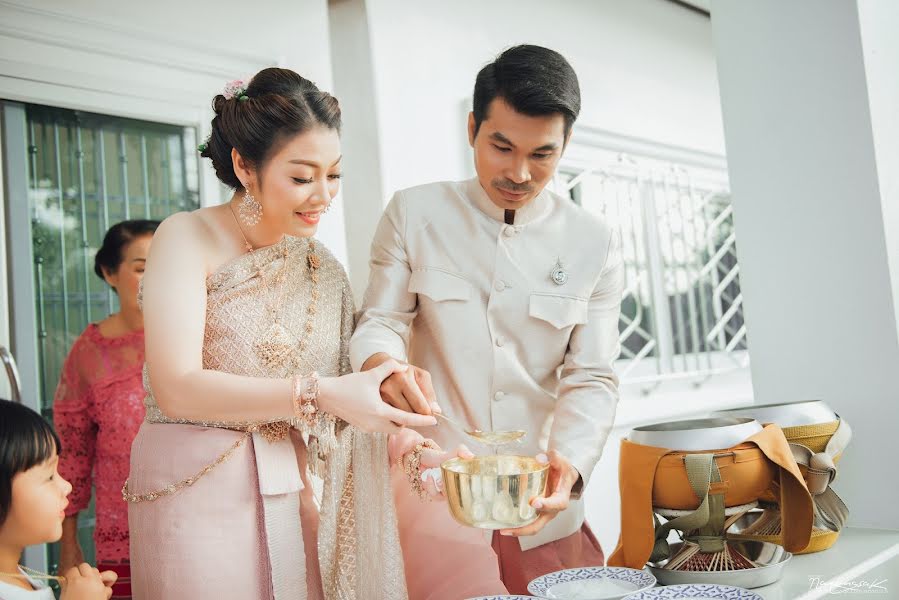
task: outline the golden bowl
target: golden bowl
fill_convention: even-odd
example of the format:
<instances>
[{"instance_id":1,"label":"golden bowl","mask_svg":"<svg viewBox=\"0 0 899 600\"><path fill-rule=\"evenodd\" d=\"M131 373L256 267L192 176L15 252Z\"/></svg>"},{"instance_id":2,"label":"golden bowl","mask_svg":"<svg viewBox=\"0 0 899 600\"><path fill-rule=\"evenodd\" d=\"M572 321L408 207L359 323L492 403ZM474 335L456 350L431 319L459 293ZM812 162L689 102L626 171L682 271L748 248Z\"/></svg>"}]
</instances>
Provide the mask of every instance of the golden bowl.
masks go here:
<instances>
[{"instance_id":1,"label":"golden bowl","mask_svg":"<svg viewBox=\"0 0 899 600\"><path fill-rule=\"evenodd\" d=\"M445 494L452 516L463 525L492 530L521 527L536 521L537 511L529 504L533 498L545 496L549 466L531 457L503 455L476 457L472 459L454 458L441 465Z\"/></svg>"}]
</instances>

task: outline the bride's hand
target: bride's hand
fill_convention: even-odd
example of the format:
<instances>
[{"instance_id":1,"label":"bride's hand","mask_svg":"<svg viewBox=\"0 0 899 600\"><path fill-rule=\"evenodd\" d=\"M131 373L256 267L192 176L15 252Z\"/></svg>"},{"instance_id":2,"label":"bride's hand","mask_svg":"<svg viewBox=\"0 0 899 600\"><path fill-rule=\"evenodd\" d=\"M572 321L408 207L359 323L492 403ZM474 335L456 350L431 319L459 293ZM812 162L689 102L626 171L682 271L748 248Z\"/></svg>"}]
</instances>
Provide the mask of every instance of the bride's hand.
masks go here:
<instances>
[{"instance_id":1,"label":"bride's hand","mask_svg":"<svg viewBox=\"0 0 899 600\"><path fill-rule=\"evenodd\" d=\"M476 456L464 445L460 445L453 451L445 452L440 449L430 449L426 448L422 451L421 458L421 468L423 483L423 487L430 497L435 498L443 498L443 482L440 467L443 463L454 458L472 459Z\"/></svg>"},{"instance_id":2,"label":"bride's hand","mask_svg":"<svg viewBox=\"0 0 899 600\"><path fill-rule=\"evenodd\" d=\"M405 371L408 367L393 360L389 360L375 368L363 372L350 374L339 377L320 378L318 404L325 411L344 420L364 432L398 433L403 427L424 427L437 425L434 416L420 415L400 410L383 402L380 393L381 383L392 374Z\"/></svg>"}]
</instances>

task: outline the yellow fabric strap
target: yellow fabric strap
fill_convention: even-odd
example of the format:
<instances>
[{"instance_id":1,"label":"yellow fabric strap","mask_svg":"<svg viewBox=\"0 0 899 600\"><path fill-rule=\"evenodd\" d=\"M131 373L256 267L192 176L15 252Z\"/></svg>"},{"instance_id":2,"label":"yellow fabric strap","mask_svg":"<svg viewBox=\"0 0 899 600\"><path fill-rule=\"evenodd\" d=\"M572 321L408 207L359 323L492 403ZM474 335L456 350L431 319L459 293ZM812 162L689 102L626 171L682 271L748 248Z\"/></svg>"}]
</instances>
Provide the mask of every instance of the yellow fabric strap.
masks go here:
<instances>
[{"instance_id":1,"label":"yellow fabric strap","mask_svg":"<svg viewBox=\"0 0 899 600\"><path fill-rule=\"evenodd\" d=\"M818 424L796 426L783 428L784 435L790 443L799 443L809 448L814 452L823 452L827 444L836 431L840 424L839 420Z\"/></svg>"}]
</instances>

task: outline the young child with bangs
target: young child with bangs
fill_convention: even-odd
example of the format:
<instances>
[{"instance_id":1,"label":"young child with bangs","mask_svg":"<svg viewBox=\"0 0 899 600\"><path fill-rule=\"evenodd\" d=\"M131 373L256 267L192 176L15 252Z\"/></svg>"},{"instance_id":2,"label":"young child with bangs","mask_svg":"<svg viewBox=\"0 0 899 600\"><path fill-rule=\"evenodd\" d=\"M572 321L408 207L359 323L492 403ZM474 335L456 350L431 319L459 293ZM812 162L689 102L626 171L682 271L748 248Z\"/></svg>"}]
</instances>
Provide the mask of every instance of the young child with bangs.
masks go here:
<instances>
[{"instance_id":1,"label":"young child with bangs","mask_svg":"<svg viewBox=\"0 0 899 600\"><path fill-rule=\"evenodd\" d=\"M73 487L57 472L60 448L60 441L53 429L41 416L23 405L0 399L0 600L53 600L55 596L45 581L57 578L30 570L19 565L22 553L27 546L58 541L61 537L67 498ZM115 572L100 572L85 562L68 570L60 582L62 589L61 600L107 600L111 595L116 576Z\"/></svg>"}]
</instances>

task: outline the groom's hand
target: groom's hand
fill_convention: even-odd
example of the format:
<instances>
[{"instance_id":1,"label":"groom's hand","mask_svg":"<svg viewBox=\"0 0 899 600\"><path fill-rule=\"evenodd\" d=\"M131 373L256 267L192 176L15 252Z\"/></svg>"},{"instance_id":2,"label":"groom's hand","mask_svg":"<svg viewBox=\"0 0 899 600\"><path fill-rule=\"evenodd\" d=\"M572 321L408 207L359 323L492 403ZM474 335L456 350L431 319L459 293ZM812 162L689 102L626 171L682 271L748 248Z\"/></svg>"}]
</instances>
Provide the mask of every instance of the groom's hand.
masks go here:
<instances>
[{"instance_id":1,"label":"groom's hand","mask_svg":"<svg viewBox=\"0 0 899 600\"><path fill-rule=\"evenodd\" d=\"M380 388L381 397L387 403L395 408L409 412L425 415L431 415L435 412L440 412L429 371L410 365L409 369L402 373L395 373L383 381ZM392 358L387 353L377 353L368 358L362 366L362 370L366 371L375 367Z\"/></svg>"},{"instance_id":2,"label":"groom's hand","mask_svg":"<svg viewBox=\"0 0 899 600\"><path fill-rule=\"evenodd\" d=\"M538 510L539 516L532 524L520 528L501 530L501 535L514 536L528 536L537 534L541 530L562 511L568 508L571 497L572 489L580 478L580 474L565 457L554 450L550 450L547 456L537 456L541 462L549 462L549 470L547 486L548 496L535 498L531 502L531 506Z\"/></svg>"}]
</instances>

